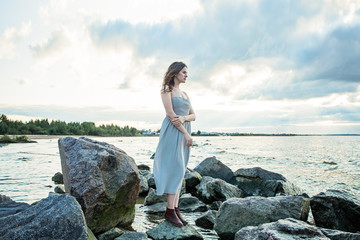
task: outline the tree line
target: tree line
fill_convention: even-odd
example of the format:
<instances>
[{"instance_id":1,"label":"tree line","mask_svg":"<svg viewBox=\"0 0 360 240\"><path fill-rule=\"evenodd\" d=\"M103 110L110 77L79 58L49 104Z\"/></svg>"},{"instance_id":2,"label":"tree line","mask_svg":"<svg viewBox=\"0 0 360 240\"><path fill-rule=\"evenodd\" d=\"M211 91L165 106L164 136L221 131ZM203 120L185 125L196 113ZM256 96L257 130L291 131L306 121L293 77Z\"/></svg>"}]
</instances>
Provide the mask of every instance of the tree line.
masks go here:
<instances>
[{"instance_id":1,"label":"tree line","mask_svg":"<svg viewBox=\"0 0 360 240\"><path fill-rule=\"evenodd\" d=\"M21 121L17 120L10 120L6 115L2 114L0 117L0 135L67 135L79 135L102 136L133 136L138 135L142 132L133 127L128 126L120 127L116 125L101 125L97 127L94 122L74 122L66 123L65 121L53 120L50 123L48 119L41 119L31 120L25 123Z\"/></svg>"}]
</instances>

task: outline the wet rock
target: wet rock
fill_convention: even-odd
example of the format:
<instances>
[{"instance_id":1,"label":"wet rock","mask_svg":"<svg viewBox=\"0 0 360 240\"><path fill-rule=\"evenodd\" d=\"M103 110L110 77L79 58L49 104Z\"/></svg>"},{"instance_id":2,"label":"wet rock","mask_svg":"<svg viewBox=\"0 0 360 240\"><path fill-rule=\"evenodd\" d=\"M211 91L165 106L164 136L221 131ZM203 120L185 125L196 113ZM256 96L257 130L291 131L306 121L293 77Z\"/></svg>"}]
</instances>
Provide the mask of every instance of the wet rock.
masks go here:
<instances>
[{"instance_id":1,"label":"wet rock","mask_svg":"<svg viewBox=\"0 0 360 240\"><path fill-rule=\"evenodd\" d=\"M190 194L183 194L179 199L179 209L180 207L181 211L188 212L202 212L207 211L207 206L197 198L193 196Z\"/></svg>"},{"instance_id":2,"label":"wet rock","mask_svg":"<svg viewBox=\"0 0 360 240\"><path fill-rule=\"evenodd\" d=\"M31 206L29 204L21 202L9 201L5 201L1 203L0 204L0 218L18 213L26 209Z\"/></svg>"},{"instance_id":3,"label":"wet rock","mask_svg":"<svg viewBox=\"0 0 360 240\"><path fill-rule=\"evenodd\" d=\"M141 165L137 165L137 166L140 172L140 170L145 170L150 171L150 167L144 164L139 164Z\"/></svg>"},{"instance_id":4,"label":"wet rock","mask_svg":"<svg viewBox=\"0 0 360 240\"><path fill-rule=\"evenodd\" d=\"M243 190L244 190L247 196L256 196L273 197L277 195L298 195L303 192L300 188L289 182L285 177L280 174L274 172L268 171L259 167L252 168L241 168L234 172L236 180L236 185Z\"/></svg>"},{"instance_id":5,"label":"wet rock","mask_svg":"<svg viewBox=\"0 0 360 240\"><path fill-rule=\"evenodd\" d=\"M139 195L143 195L148 193L149 189L148 182L146 177L142 175L140 175L140 188Z\"/></svg>"},{"instance_id":6,"label":"wet rock","mask_svg":"<svg viewBox=\"0 0 360 240\"><path fill-rule=\"evenodd\" d=\"M52 181L56 184L64 184L63 178L63 174L59 172L58 172L52 177Z\"/></svg>"},{"instance_id":7,"label":"wet rock","mask_svg":"<svg viewBox=\"0 0 360 240\"><path fill-rule=\"evenodd\" d=\"M147 179L151 177L152 174L151 173L149 170L139 170L139 174L147 178Z\"/></svg>"},{"instance_id":8,"label":"wet rock","mask_svg":"<svg viewBox=\"0 0 360 240\"><path fill-rule=\"evenodd\" d=\"M243 197L244 195L243 191L237 187L224 181L224 180L217 178L213 178L208 176L204 176L201 181L199 185L196 186L197 191L196 195L204 202L209 204L215 201L224 201L233 197Z\"/></svg>"},{"instance_id":9,"label":"wet rock","mask_svg":"<svg viewBox=\"0 0 360 240\"><path fill-rule=\"evenodd\" d=\"M139 232L127 232L118 237L113 240L147 240L148 238L146 234L147 233Z\"/></svg>"},{"instance_id":10,"label":"wet rock","mask_svg":"<svg viewBox=\"0 0 360 240\"><path fill-rule=\"evenodd\" d=\"M54 188L54 192L60 194L64 194L65 192L65 187L63 185L59 185Z\"/></svg>"},{"instance_id":11,"label":"wet rock","mask_svg":"<svg viewBox=\"0 0 360 240\"><path fill-rule=\"evenodd\" d=\"M202 176L197 172L193 170L189 169L187 169L184 177L186 185L186 192L191 193L195 193L196 191L196 186L201 182Z\"/></svg>"},{"instance_id":12,"label":"wet rock","mask_svg":"<svg viewBox=\"0 0 360 240\"><path fill-rule=\"evenodd\" d=\"M116 227L114 228L113 228L104 233L103 233L98 236L98 240L112 240L118 237L124 233L122 230Z\"/></svg>"},{"instance_id":13,"label":"wet rock","mask_svg":"<svg viewBox=\"0 0 360 240\"><path fill-rule=\"evenodd\" d=\"M5 195L0 194L0 203L7 201L11 201L13 200L9 197Z\"/></svg>"},{"instance_id":14,"label":"wet rock","mask_svg":"<svg viewBox=\"0 0 360 240\"><path fill-rule=\"evenodd\" d=\"M220 207L222 203L222 201L216 201L208 205L208 209L212 210L216 210L217 211Z\"/></svg>"},{"instance_id":15,"label":"wet rock","mask_svg":"<svg viewBox=\"0 0 360 240\"><path fill-rule=\"evenodd\" d=\"M203 214L198 218L195 221L196 225L203 228L208 229L213 229L213 228L215 221L217 211L213 210L209 210Z\"/></svg>"},{"instance_id":16,"label":"wet rock","mask_svg":"<svg viewBox=\"0 0 360 240\"><path fill-rule=\"evenodd\" d=\"M328 238L318 229L314 226L308 224L300 220L290 218L285 219L281 219L275 222L263 224L259 226L253 226L245 227L238 231L235 235L235 240L255 240L253 239L262 240L276 239L279 240L296 240L300 239L319 240L327 240ZM230 237L226 239L231 239Z\"/></svg>"},{"instance_id":17,"label":"wet rock","mask_svg":"<svg viewBox=\"0 0 360 240\"><path fill-rule=\"evenodd\" d=\"M147 196L145 197L144 204L146 206L161 202L166 202L167 200L167 194L161 195L156 195L156 190L152 188L150 188L150 189Z\"/></svg>"},{"instance_id":18,"label":"wet rock","mask_svg":"<svg viewBox=\"0 0 360 240\"><path fill-rule=\"evenodd\" d=\"M148 214L156 214L160 215L164 214L167 206L167 202L159 202L161 203L157 203L150 205L146 206L142 206L144 212Z\"/></svg>"},{"instance_id":19,"label":"wet rock","mask_svg":"<svg viewBox=\"0 0 360 240\"><path fill-rule=\"evenodd\" d=\"M0 239L15 239L19 240L36 239L88 239L87 234L87 229L84 216L81 207L74 197L67 194L59 194L47 198L40 201L19 213L5 217L0 218Z\"/></svg>"},{"instance_id":20,"label":"wet rock","mask_svg":"<svg viewBox=\"0 0 360 240\"><path fill-rule=\"evenodd\" d=\"M133 159L122 150L114 146L104 142L100 142L84 137L77 138L65 137L58 140L65 187L66 192L71 194L78 200L82 207L89 228L96 234L104 232L116 226L126 227L131 225L134 219L135 211L135 205L140 186L140 178L137 167Z\"/></svg>"},{"instance_id":21,"label":"wet rock","mask_svg":"<svg viewBox=\"0 0 360 240\"><path fill-rule=\"evenodd\" d=\"M175 240L186 239L199 240L203 239L203 238L199 232L197 232L195 228L190 225L187 225L180 228L178 227L173 226L170 222L166 221L165 221L160 224L154 228L146 232L149 237L155 240L171 239Z\"/></svg>"},{"instance_id":22,"label":"wet rock","mask_svg":"<svg viewBox=\"0 0 360 240\"><path fill-rule=\"evenodd\" d=\"M347 232L331 229L320 228L320 229L324 235L328 237L329 239L334 240L360 240L360 233L353 233Z\"/></svg>"},{"instance_id":23,"label":"wet rock","mask_svg":"<svg viewBox=\"0 0 360 240\"><path fill-rule=\"evenodd\" d=\"M149 188L153 188L156 189L155 180L153 174L149 175L148 174L147 179Z\"/></svg>"},{"instance_id":24,"label":"wet rock","mask_svg":"<svg viewBox=\"0 0 360 240\"><path fill-rule=\"evenodd\" d=\"M319 227L341 230L347 232L355 232L360 231L360 201L353 195L347 192L338 190L327 190L326 193L322 192L316 195L311 198L311 208L315 223Z\"/></svg>"},{"instance_id":25,"label":"wet rock","mask_svg":"<svg viewBox=\"0 0 360 240\"><path fill-rule=\"evenodd\" d=\"M305 221L307 220L310 208L310 200L299 196L279 196L277 197L258 197L236 198L231 198L223 203L218 211L215 222L214 229L222 239L233 239L236 232L240 229L247 226L256 226L260 224L272 222L286 218L293 218Z\"/></svg>"},{"instance_id":26,"label":"wet rock","mask_svg":"<svg viewBox=\"0 0 360 240\"><path fill-rule=\"evenodd\" d=\"M235 178L234 174L231 169L224 164L220 161L215 158L217 157L209 157L204 160L198 165L193 169L197 172L202 176L209 176L215 178L219 178L229 183L235 183Z\"/></svg>"}]
</instances>

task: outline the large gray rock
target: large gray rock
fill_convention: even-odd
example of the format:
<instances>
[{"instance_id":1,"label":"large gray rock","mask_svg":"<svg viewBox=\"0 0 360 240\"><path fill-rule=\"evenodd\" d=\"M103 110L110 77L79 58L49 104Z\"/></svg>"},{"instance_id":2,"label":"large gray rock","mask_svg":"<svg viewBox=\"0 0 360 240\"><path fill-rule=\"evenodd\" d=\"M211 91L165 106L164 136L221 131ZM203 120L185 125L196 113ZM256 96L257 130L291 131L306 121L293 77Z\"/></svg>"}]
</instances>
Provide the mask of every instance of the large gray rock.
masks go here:
<instances>
[{"instance_id":1,"label":"large gray rock","mask_svg":"<svg viewBox=\"0 0 360 240\"><path fill-rule=\"evenodd\" d=\"M320 228L320 229L324 235L328 237L329 239L334 240L360 240L360 233L353 233L347 232L331 229Z\"/></svg>"},{"instance_id":2,"label":"large gray rock","mask_svg":"<svg viewBox=\"0 0 360 240\"><path fill-rule=\"evenodd\" d=\"M347 192L338 190L327 190L325 193L323 192L316 195L311 198L311 208L315 223L317 226L332 229L336 229L348 232L355 232L360 231L360 200L353 195Z\"/></svg>"},{"instance_id":3,"label":"large gray rock","mask_svg":"<svg viewBox=\"0 0 360 240\"><path fill-rule=\"evenodd\" d=\"M328 240L328 238L318 229L314 226L308 224L302 221L290 218L282 219L275 222L263 224L259 226L253 226L245 227L238 231L235 235L235 240L267 240L271 239L282 240L297 240L301 239L316 240Z\"/></svg>"},{"instance_id":4,"label":"large gray rock","mask_svg":"<svg viewBox=\"0 0 360 240\"><path fill-rule=\"evenodd\" d=\"M209 157L204 160L198 165L194 168L194 171L198 172L201 176L209 176L215 178L219 178L229 183L235 183L235 179L234 174L231 169L224 164L220 161L215 158L217 157Z\"/></svg>"},{"instance_id":5,"label":"large gray rock","mask_svg":"<svg viewBox=\"0 0 360 240\"><path fill-rule=\"evenodd\" d=\"M0 217L3 217L18 213L30 207L30 205L26 203L20 202L10 201L7 201L0 203Z\"/></svg>"},{"instance_id":6,"label":"large gray rock","mask_svg":"<svg viewBox=\"0 0 360 240\"><path fill-rule=\"evenodd\" d=\"M202 212L207 211L207 206L197 198L193 196L190 194L183 194L179 199L179 208L184 212Z\"/></svg>"},{"instance_id":7,"label":"large gray rock","mask_svg":"<svg viewBox=\"0 0 360 240\"><path fill-rule=\"evenodd\" d=\"M61 195L54 195L40 201L28 208L16 214L0 218L0 239L12 239L16 240L39 239L88 239L87 234L87 229L84 216L81 207L74 197L67 194L63 194Z\"/></svg>"},{"instance_id":8,"label":"large gray rock","mask_svg":"<svg viewBox=\"0 0 360 240\"><path fill-rule=\"evenodd\" d=\"M216 215L217 211L213 210L209 210L200 216L195 220L195 224L200 227L207 229L213 229L214 223L215 223Z\"/></svg>"},{"instance_id":9,"label":"large gray rock","mask_svg":"<svg viewBox=\"0 0 360 240\"><path fill-rule=\"evenodd\" d=\"M293 218L306 221L308 217L310 206L310 200L306 199L301 196L279 196L277 197L268 197L270 198L261 197L231 198L223 203L218 211L214 227L215 230L222 239L233 239L236 232L240 229L247 226L256 226L260 224L272 222L286 218Z\"/></svg>"},{"instance_id":10,"label":"large gray rock","mask_svg":"<svg viewBox=\"0 0 360 240\"><path fill-rule=\"evenodd\" d=\"M280 174L265 170L259 167L252 168L241 168L234 172L236 180L236 185L243 190L244 190L247 196L257 196L272 197L278 195L299 195L303 193L301 189L296 186L288 181L285 177Z\"/></svg>"},{"instance_id":11,"label":"large gray rock","mask_svg":"<svg viewBox=\"0 0 360 240\"><path fill-rule=\"evenodd\" d=\"M183 240L187 239L198 240L204 239L203 238L199 232L197 232L195 228L190 225L187 225L180 228L178 227L173 226L170 222L166 221L165 221L160 224L154 228L146 232L149 237L155 240L171 239L176 240Z\"/></svg>"},{"instance_id":12,"label":"large gray rock","mask_svg":"<svg viewBox=\"0 0 360 240\"><path fill-rule=\"evenodd\" d=\"M211 203L215 201L224 201L233 197L241 197L245 196L245 195L242 190L235 186L224 181L224 180L217 178L213 178L208 176L204 176L201 181L196 187L197 191L196 195L204 202L207 203Z\"/></svg>"},{"instance_id":13,"label":"large gray rock","mask_svg":"<svg viewBox=\"0 0 360 240\"><path fill-rule=\"evenodd\" d=\"M109 144L82 137L78 139L70 137L65 137L58 140L65 188L66 192L74 196L80 203L84 212L87 223L91 230L96 234L106 231L116 226L126 227L131 225L134 219L135 213L135 205L139 190L140 184L140 179L137 167L133 159L123 151Z\"/></svg>"}]
</instances>

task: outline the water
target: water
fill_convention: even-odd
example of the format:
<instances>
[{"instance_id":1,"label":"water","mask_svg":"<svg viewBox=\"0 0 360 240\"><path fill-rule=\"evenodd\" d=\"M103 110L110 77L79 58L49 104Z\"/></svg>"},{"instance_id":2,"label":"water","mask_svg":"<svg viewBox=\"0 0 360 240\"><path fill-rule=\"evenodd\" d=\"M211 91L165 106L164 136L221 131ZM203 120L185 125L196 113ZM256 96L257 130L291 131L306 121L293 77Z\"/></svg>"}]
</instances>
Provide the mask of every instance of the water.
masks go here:
<instances>
[{"instance_id":1,"label":"water","mask_svg":"<svg viewBox=\"0 0 360 240\"><path fill-rule=\"evenodd\" d=\"M215 156L234 171L240 168L259 167L282 174L289 180L300 187L311 196L330 188L346 190L360 198L360 137L356 136L298 136L274 137L266 136L226 137L194 137L195 146L191 150L191 154L188 167L193 168L207 157ZM17 201L32 203L48 196L55 186L50 178L57 172L61 172L60 159L56 137L48 139L37 139L38 143L30 144L18 144L0 145L0 193L8 196ZM115 137L107 138L95 137L94 139L107 142L118 147L134 158L137 164L145 164L152 167L152 161L150 157L155 151L158 141L158 137ZM142 212L140 202L136 207L136 219L132 227L138 231L146 231L162 221L162 216L148 215ZM214 236L213 232L202 229L198 229L203 235ZM186 215L193 226L197 215Z\"/></svg>"}]
</instances>

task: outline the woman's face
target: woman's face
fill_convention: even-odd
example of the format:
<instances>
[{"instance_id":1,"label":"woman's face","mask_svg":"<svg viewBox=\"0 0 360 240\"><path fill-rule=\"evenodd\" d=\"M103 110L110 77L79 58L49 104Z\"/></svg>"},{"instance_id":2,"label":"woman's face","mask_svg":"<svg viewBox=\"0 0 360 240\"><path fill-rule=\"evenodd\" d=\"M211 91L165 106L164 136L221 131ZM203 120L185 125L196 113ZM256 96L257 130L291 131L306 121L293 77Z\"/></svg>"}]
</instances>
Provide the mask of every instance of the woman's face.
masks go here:
<instances>
[{"instance_id":1,"label":"woman's face","mask_svg":"<svg viewBox=\"0 0 360 240\"><path fill-rule=\"evenodd\" d=\"M187 72L187 67L184 67L179 73L175 75L175 78L181 83L185 83L186 81L187 75L188 77Z\"/></svg>"}]
</instances>

